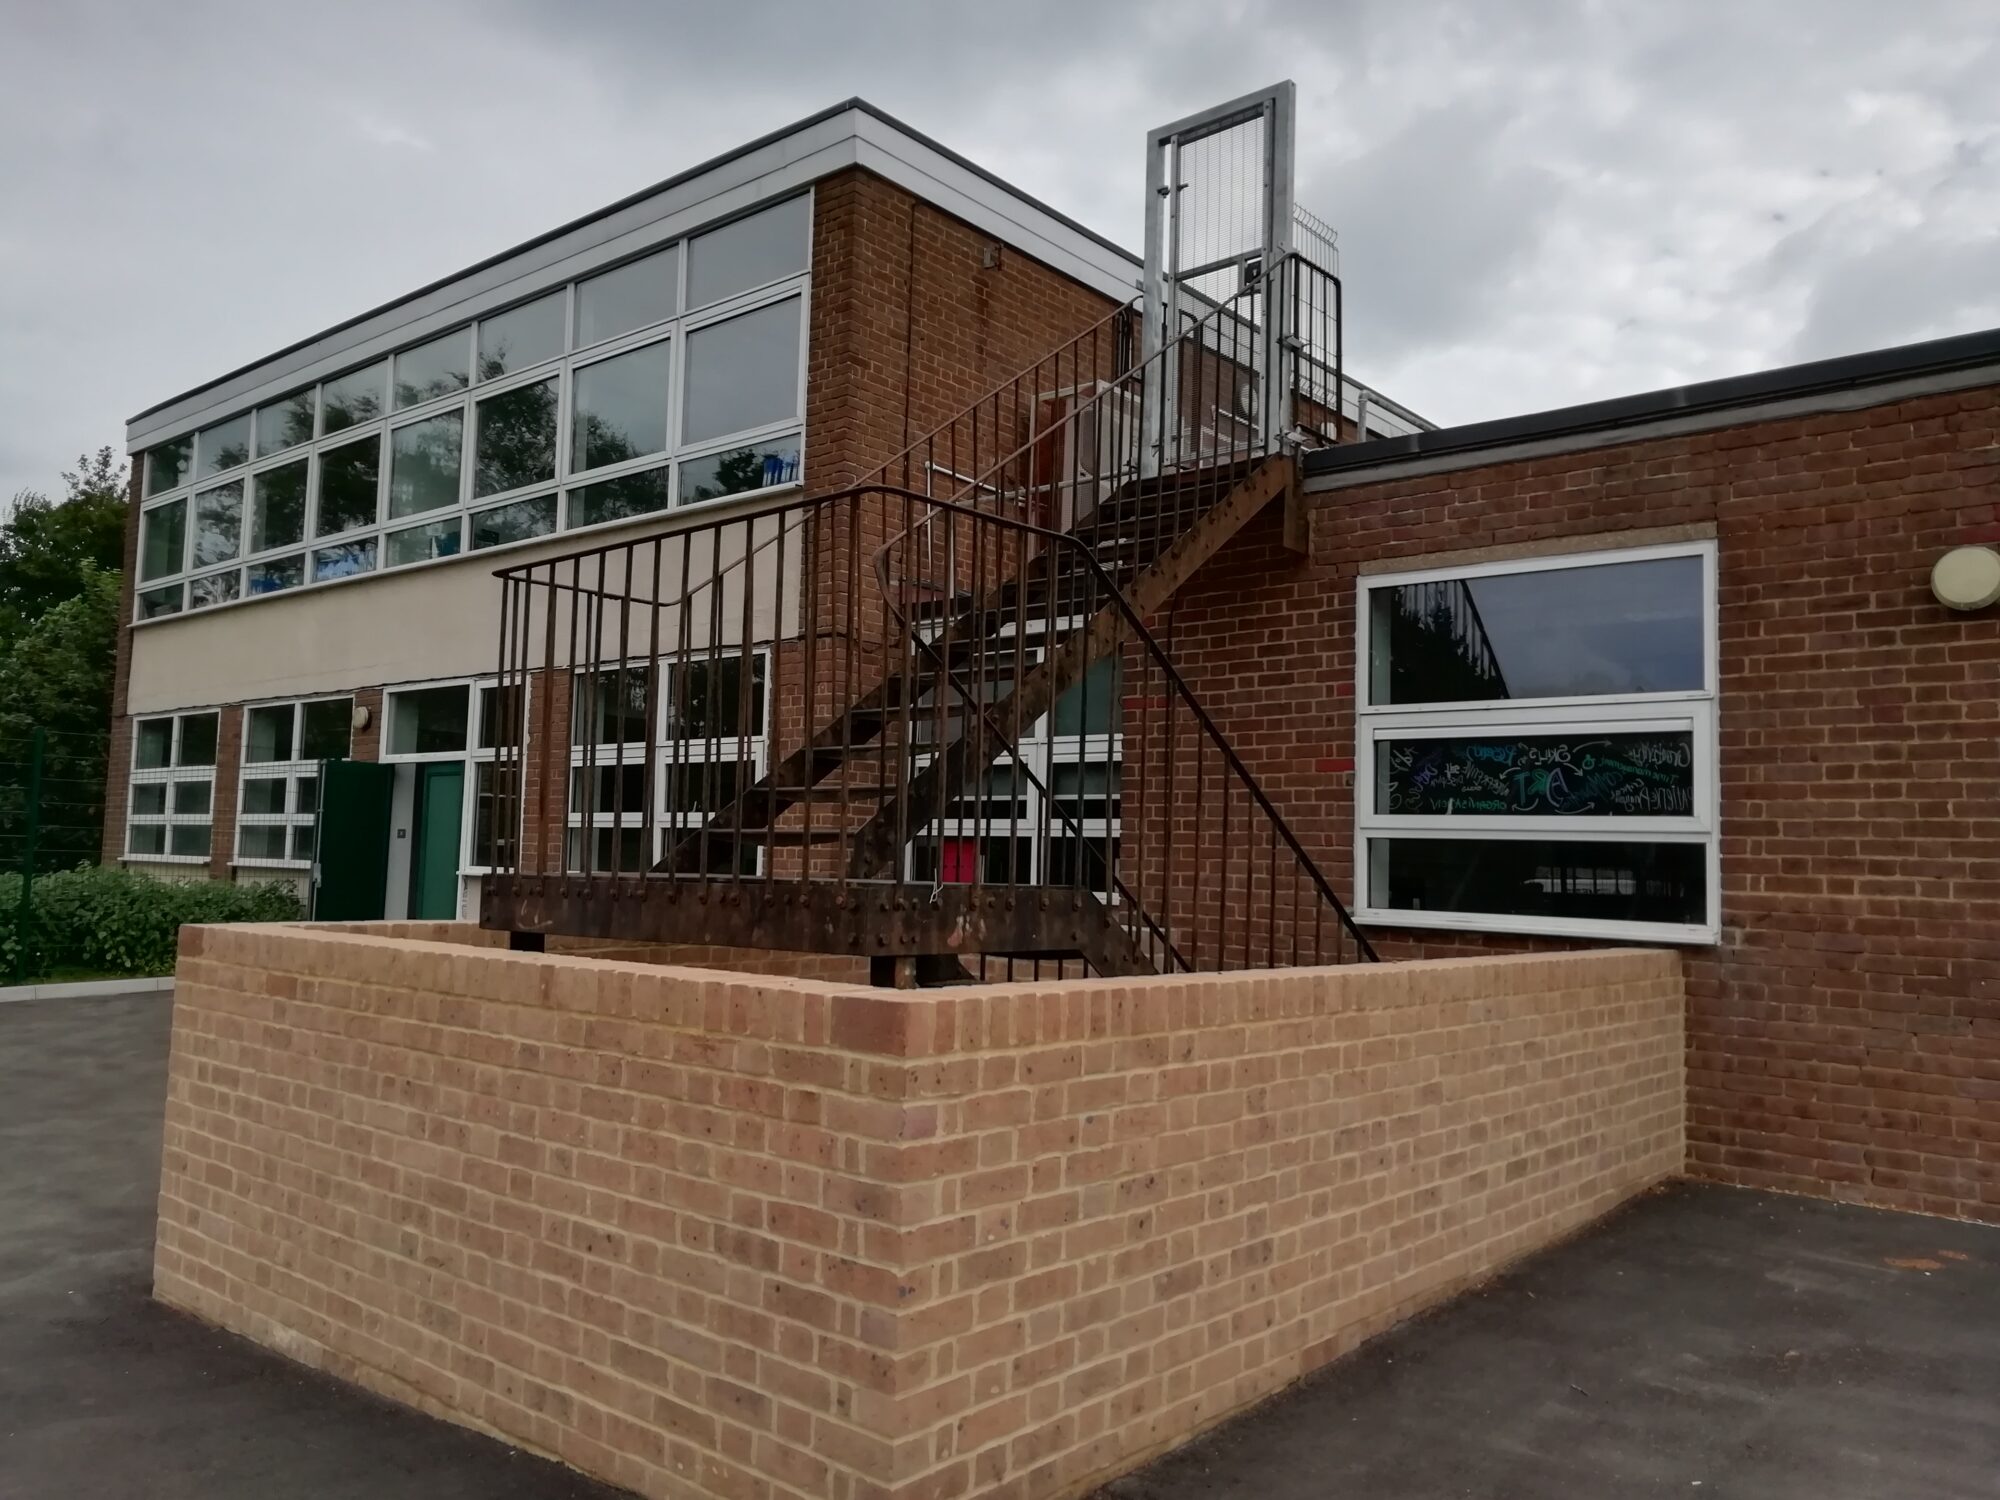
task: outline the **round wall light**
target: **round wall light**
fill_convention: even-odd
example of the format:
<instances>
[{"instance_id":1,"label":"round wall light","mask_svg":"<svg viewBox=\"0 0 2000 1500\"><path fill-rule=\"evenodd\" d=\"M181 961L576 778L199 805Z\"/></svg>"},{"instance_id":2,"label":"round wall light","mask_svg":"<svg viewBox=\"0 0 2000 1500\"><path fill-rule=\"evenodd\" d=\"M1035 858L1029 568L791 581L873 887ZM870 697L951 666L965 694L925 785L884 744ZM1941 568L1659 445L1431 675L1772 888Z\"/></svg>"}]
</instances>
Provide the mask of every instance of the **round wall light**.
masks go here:
<instances>
[{"instance_id":1,"label":"round wall light","mask_svg":"<svg viewBox=\"0 0 2000 1500\"><path fill-rule=\"evenodd\" d=\"M372 721L372 715L370 709L364 705L356 705L352 714L352 725L355 731L365 731Z\"/></svg>"},{"instance_id":2,"label":"round wall light","mask_svg":"<svg viewBox=\"0 0 2000 1500\"><path fill-rule=\"evenodd\" d=\"M1932 592L1939 602L1954 610L1967 611L1981 609L2000 599L2000 552L1981 546L1961 546L1948 551L1935 563L1931 577Z\"/></svg>"}]
</instances>

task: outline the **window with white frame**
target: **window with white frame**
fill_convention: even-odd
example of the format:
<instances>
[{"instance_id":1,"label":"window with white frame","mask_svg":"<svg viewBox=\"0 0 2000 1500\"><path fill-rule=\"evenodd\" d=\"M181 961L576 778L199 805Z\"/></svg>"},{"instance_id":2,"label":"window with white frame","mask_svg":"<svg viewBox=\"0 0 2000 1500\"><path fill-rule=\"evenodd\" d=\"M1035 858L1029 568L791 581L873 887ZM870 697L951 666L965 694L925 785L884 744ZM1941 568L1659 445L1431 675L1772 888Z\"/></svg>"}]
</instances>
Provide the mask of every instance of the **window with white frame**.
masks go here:
<instances>
[{"instance_id":1,"label":"window with white frame","mask_svg":"<svg viewBox=\"0 0 2000 1500\"><path fill-rule=\"evenodd\" d=\"M219 718L215 711L140 718L133 726L133 752L125 845L127 857L206 864L211 852L214 784Z\"/></svg>"},{"instance_id":2,"label":"window with white frame","mask_svg":"<svg viewBox=\"0 0 2000 1500\"><path fill-rule=\"evenodd\" d=\"M795 482L800 479L812 197L802 193L696 234L676 239L263 405L155 445L144 456L136 617L143 621L460 554Z\"/></svg>"},{"instance_id":3,"label":"window with white frame","mask_svg":"<svg viewBox=\"0 0 2000 1500\"><path fill-rule=\"evenodd\" d=\"M1050 713L1022 729L1018 758L1002 753L985 771L977 789L955 798L945 817L931 822L912 839L906 855L911 880L948 884L973 882L1077 885L1102 892L1120 853L1123 731L1123 694L1119 658L1098 659L1055 703ZM927 694L912 720L913 737L919 745L934 737L935 698ZM988 685L1000 726L1010 728L1002 694L1012 684L1010 673ZM1041 646L1022 643L1021 668L1040 662Z\"/></svg>"},{"instance_id":4,"label":"window with white frame","mask_svg":"<svg viewBox=\"0 0 2000 1500\"><path fill-rule=\"evenodd\" d=\"M488 873L493 868L496 839L503 866L514 866L519 810L498 809L503 821L496 824L494 798L507 790L496 786L496 761L502 740L526 753L527 725L515 722L524 700L513 684L502 690L496 683L460 681L391 689L386 696L386 724L382 758L386 762L463 762L467 785L472 791L463 801L465 821L460 840L460 872L473 875Z\"/></svg>"},{"instance_id":5,"label":"window with white frame","mask_svg":"<svg viewBox=\"0 0 2000 1500\"><path fill-rule=\"evenodd\" d=\"M251 706L244 711L244 737L239 784L236 863L246 865L306 868L314 857L320 762L350 756L353 715L353 698L344 696Z\"/></svg>"},{"instance_id":6,"label":"window with white frame","mask_svg":"<svg viewBox=\"0 0 2000 1500\"><path fill-rule=\"evenodd\" d=\"M1698 942L1714 940L1719 928L1714 546L1700 543L1552 557L1362 578L1359 584L1356 850L1357 916L1380 924Z\"/></svg>"},{"instance_id":7,"label":"window with white frame","mask_svg":"<svg viewBox=\"0 0 2000 1500\"><path fill-rule=\"evenodd\" d=\"M572 759L566 858L571 871L643 873L764 773L768 744L768 653L750 652L747 676L742 654L720 650L658 665L666 690L655 705L653 681L643 663L609 667L576 677L572 713ZM757 848L718 842L708 855L708 869L754 873L763 869ZM647 770L649 728L653 745L651 819L648 827Z\"/></svg>"}]
</instances>

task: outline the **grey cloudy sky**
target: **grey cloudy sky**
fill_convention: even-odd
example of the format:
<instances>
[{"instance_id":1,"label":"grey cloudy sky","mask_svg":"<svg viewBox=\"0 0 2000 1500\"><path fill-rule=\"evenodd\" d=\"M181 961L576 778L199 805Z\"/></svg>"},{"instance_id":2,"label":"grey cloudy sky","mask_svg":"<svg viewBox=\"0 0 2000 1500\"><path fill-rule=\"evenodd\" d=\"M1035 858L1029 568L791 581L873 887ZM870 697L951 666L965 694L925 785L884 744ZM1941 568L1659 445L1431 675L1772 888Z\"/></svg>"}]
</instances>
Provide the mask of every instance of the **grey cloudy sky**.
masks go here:
<instances>
[{"instance_id":1,"label":"grey cloudy sky","mask_svg":"<svg viewBox=\"0 0 2000 1500\"><path fill-rule=\"evenodd\" d=\"M0 493L51 488L81 448L122 444L123 419L142 407L851 94L859 94L1117 240L1137 245L1145 127L1287 75L1300 85L1300 199L1340 230L1352 370L1438 422L1472 420L2000 324L2000 8L1991 0L1743 0L1665 5L1646 0L1052 0L683 4L662 0L342 0L337 4L0 0L0 466Z\"/></svg>"}]
</instances>

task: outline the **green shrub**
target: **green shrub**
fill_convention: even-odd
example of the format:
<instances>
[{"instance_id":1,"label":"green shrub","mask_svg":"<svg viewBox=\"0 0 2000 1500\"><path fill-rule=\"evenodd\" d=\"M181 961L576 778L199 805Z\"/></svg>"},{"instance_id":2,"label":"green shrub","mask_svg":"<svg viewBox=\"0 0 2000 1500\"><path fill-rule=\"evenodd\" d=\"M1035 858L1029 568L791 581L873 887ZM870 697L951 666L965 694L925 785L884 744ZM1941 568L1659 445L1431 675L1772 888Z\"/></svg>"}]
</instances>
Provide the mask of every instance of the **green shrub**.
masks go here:
<instances>
[{"instance_id":1,"label":"green shrub","mask_svg":"<svg viewBox=\"0 0 2000 1500\"><path fill-rule=\"evenodd\" d=\"M175 962L179 928L186 923L297 921L303 914L299 898L289 885L277 883L236 884L214 881L170 881L112 867L85 867L35 878L26 923L19 922L20 876L0 874L0 984L19 973L30 979L63 969L138 976L171 974Z\"/></svg>"}]
</instances>

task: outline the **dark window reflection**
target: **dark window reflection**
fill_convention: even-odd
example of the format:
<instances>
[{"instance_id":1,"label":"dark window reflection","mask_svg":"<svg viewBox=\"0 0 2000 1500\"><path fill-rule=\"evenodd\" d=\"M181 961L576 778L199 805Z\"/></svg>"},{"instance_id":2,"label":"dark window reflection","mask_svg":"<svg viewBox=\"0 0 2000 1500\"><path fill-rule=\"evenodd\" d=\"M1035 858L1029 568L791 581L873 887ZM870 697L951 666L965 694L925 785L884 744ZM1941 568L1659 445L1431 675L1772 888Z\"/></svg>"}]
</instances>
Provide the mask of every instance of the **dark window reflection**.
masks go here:
<instances>
[{"instance_id":1,"label":"dark window reflection","mask_svg":"<svg viewBox=\"0 0 2000 1500\"><path fill-rule=\"evenodd\" d=\"M256 552L275 547L293 545L303 540L308 466L304 459L258 473L252 480L253 502L250 550Z\"/></svg>"},{"instance_id":2,"label":"dark window reflection","mask_svg":"<svg viewBox=\"0 0 2000 1500\"><path fill-rule=\"evenodd\" d=\"M789 299L697 330L689 335L682 441L693 443L797 417L799 400L800 301Z\"/></svg>"},{"instance_id":3,"label":"dark window reflection","mask_svg":"<svg viewBox=\"0 0 2000 1500\"><path fill-rule=\"evenodd\" d=\"M193 453L193 437L189 434L158 446L146 453L146 473L145 492L148 497L177 488L189 478Z\"/></svg>"},{"instance_id":4,"label":"dark window reflection","mask_svg":"<svg viewBox=\"0 0 2000 1500\"><path fill-rule=\"evenodd\" d=\"M480 321L478 329L478 375L481 380L493 379L508 372L524 370L562 353L564 329L563 292L556 292Z\"/></svg>"},{"instance_id":5,"label":"dark window reflection","mask_svg":"<svg viewBox=\"0 0 2000 1500\"><path fill-rule=\"evenodd\" d=\"M584 471L665 450L671 363L669 342L660 342L581 368L574 374L572 471Z\"/></svg>"},{"instance_id":6,"label":"dark window reflection","mask_svg":"<svg viewBox=\"0 0 2000 1500\"><path fill-rule=\"evenodd\" d=\"M1377 743L1375 811L1411 816L1609 816L1688 817L1694 813L1694 749L1690 731L1669 729L1629 732L1496 733L1385 740Z\"/></svg>"},{"instance_id":7,"label":"dark window reflection","mask_svg":"<svg viewBox=\"0 0 2000 1500\"><path fill-rule=\"evenodd\" d=\"M1371 590L1371 703L1404 704L1696 691L1705 687L1702 561L1697 557L1678 557L1381 587Z\"/></svg>"},{"instance_id":8,"label":"dark window reflection","mask_svg":"<svg viewBox=\"0 0 2000 1500\"><path fill-rule=\"evenodd\" d=\"M395 405L402 409L464 389L469 383L470 331L463 327L395 355Z\"/></svg>"},{"instance_id":9,"label":"dark window reflection","mask_svg":"<svg viewBox=\"0 0 2000 1500\"><path fill-rule=\"evenodd\" d=\"M376 518L380 439L376 436L321 454L319 512L316 534L323 536L374 523ZM316 569L316 576L329 576Z\"/></svg>"},{"instance_id":10,"label":"dark window reflection","mask_svg":"<svg viewBox=\"0 0 2000 1500\"><path fill-rule=\"evenodd\" d=\"M463 433L463 410L456 410L396 428L391 435L391 475L387 516L392 520L419 514L458 502Z\"/></svg>"},{"instance_id":11,"label":"dark window reflection","mask_svg":"<svg viewBox=\"0 0 2000 1500\"><path fill-rule=\"evenodd\" d=\"M474 550L503 545L548 534L554 531L556 522L556 501L554 496L545 496L500 506L471 516L471 546Z\"/></svg>"},{"instance_id":12,"label":"dark window reflection","mask_svg":"<svg viewBox=\"0 0 2000 1500\"><path fill-rule=\"evenodd\" d=\"M667 737L689 739L763 733L766 657L753 655L746 720L741 656L727 655L712 660L698 659L669 667L669 699L666 732Z\"/></svg>"},{"instance_id":13,"label":"dark window reflection","mask_svg":"<svg viewBox=\"0 0 2000 1500\"><path fill-rule=\"evenodd\" d=\"M251 415L246 412L203 430L198 436L197 454L199 465L198 478L206 478L247 462L250 455L251 429Z\"/></svg>"},{"instance_id":14,"label":"dark window reflection","mask_svg":"<svg viewBox=\"0 0 2000 1500\"><path fill-rule=\"evenodd\" d=\"M1378 838L1370 840L1371 898L1374 906L1396 910L1535 916L1700 926L1707 921L1706 845L1698 843L1576 842L1514 838L1504 840Z\"/></svg>"},{"instance_id":15,"label":"dark window reflection","mask_svg":"<svg viewBox=\"0 0 2000 1500\"><path fill-rule=\"evenodd\" d=\"M713 455L684 460L681 464L678 491L682 503L698 502L799 481L800 455L797 437L789 437Z\"/></svg>"},{"instance_id":16,"label":"dark window reflection","mask_svg":"<svg viewBox=\"0 0 2000 1500\"><path fill-rule=\"evenodd\" d=\"M258 456L265 457L284 451L310 440L314 435L315 391L308 389L274 403L258 408L255 415L255 439Z\"/></svg>"},{"instance_id":17,"label":"dark window reflection","mask_svg":"<svg viewBox=\"0 0 2000 1500\"><path fill-rule=\"evenodd\" d=\"M669 501L668 472L664 467L600 482L570 492L570 526L577 527L641 515L664 509Z\"/></svg>"},{"instance_id":18,"label":"dark window reflection","mask_svg":"<svg viewBox=\"0 0 2000 1500\"><path fill-rule=\"evenodd\" d=\"M329 381L322 386L322 434L329 434L373 420L383 414L387 367L386 359Z\"/></svg>"},{"instance_id":19,"label":"dark window reflection","mask_svg":"<svg viewBox=\"0 0 2000 1500\"><path fill-rule=\"evenodd\" d=\"M476 431L475 496L495 494L554 479L559 398L556 380L551 379L493 395L477 402Z\"/></svg>"}]
</instances>

